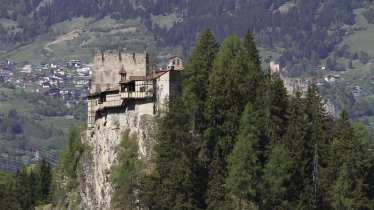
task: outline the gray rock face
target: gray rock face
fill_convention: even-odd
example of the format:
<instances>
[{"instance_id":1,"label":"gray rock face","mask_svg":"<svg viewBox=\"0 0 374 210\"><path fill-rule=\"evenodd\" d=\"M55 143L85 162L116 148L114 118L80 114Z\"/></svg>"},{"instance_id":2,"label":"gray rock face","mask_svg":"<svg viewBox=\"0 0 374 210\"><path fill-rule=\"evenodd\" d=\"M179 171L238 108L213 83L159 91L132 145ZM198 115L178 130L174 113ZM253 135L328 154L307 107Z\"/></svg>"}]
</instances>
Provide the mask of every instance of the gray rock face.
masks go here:
<instances>
[{"instance_id":1,"label":"gray rock face","mask_svg":"<svg viewBox=\"0 0 374 210\"><path fill-rule=\"evenodd\" d=\"M111 172L118 163L117 156L122 135L125 130L130 129L130 133L137 136L141 158L145 160L147 167L152 167L152 153L151 148L154 143L154 136L156 129L155 117L152 112L153 103L144 103L142 104L136 104L132 110L120 110L104 113L102 113L102 117L96 120L93 129L86 131L85 137L82 137L82 141L88 146L82 160L82 168L84 180L80 187L80 191L81 202L78 208L85 209L111 209L111 201L113 193L113 187L110 181Z\"/></svg>"}]
</instances>

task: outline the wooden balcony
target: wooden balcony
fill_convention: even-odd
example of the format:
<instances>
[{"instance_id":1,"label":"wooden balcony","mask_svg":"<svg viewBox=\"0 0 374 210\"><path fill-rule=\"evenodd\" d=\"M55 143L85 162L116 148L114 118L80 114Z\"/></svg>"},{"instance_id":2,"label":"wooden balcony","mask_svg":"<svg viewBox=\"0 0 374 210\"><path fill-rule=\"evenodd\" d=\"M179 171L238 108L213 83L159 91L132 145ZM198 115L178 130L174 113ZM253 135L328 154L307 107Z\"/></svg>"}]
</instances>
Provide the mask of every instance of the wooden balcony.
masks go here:
<instances>
[{"instance_id":1,"label":"wooden balcony","mask_svg":"<svg viewBox=\"0 0 374 210\"><path fill-rule=\"evenodd\" d=\"M124 99L144 99L153 97L153 94L150 92L145 91L141 92L140 91L136 91L134 92L121 92L121 98Z\"/></svg>"}]
</instances>

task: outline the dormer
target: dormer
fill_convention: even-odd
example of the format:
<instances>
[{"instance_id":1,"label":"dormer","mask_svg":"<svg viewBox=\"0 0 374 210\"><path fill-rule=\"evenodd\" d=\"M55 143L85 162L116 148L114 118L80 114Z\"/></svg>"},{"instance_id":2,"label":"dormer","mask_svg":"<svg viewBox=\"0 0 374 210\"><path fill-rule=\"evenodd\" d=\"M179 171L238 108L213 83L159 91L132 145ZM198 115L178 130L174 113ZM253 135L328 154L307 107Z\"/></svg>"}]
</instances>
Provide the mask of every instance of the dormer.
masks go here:
<instances>
[{"instance_id":1,"label":"dormer","mask_svg":"<svg viewBox=\"0 0 374 210\"><path fill-rule=\"evenodd\" d=\"M124 67L123 68L123 64L119 72L119 73L121 77L121 81L123 81L127 79L127 75L126 77L127 73Z\"/></svg>"}]
</instances>

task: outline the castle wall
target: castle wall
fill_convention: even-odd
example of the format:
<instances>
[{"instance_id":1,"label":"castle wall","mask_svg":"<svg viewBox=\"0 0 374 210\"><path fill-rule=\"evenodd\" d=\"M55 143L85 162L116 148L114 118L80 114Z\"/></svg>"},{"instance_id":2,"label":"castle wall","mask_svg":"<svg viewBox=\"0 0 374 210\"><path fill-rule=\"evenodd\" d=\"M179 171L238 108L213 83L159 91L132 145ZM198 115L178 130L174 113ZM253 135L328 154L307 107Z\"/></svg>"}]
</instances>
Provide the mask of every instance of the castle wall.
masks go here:
<instances>
[{"instance_id":1,"label":"castle wall","mask_svg":"<svg viewBox=\"0 0 374 210\"><path fill-rule=\"evenodd\" d=\"M170 71L169 71L156 79L156 98L155 103L156 113L159 113L161 110L162 112L161 107L167 102L169 98L170 86Z\"/></svg>"},{"instance_id":2,"label":"castle wall","mask_svg":"<svg viewBox=\"0 0 374 210\"><path fill-rule=\"evenodd\" d=\"M93 56L93 74L90 93L101 92L108 88L116 87L121 79L119 71L123 66L127 72L127 78L130 76L146 76L147 66L147 53L103 53L95 53Z\"/></svg>"}]
</instances>

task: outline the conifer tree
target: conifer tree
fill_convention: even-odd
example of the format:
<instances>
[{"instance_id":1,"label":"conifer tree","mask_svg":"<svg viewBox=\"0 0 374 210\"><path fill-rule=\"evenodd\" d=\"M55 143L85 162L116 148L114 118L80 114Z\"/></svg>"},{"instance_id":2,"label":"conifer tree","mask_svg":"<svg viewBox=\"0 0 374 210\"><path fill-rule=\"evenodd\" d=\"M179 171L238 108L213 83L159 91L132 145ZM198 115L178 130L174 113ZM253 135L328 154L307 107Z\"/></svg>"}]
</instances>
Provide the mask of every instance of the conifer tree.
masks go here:
<instances>
[{"instance_id":1,"label":"conifer tree","mask_svg":"<svg viewBox=\"0 0 374 210\"><path fill-rule=\"evenodd\" d=\"M248 101L247 95L248 87L248 82L246 78L248 71L243 61L242 52L243 49L240 40L234 36L229 36L224 42L218 53L213 67L214 69L209 78L208 97L205 105L206 109L206 119L209 124L204 134L206 138L208 150L214 151L217 143L220 147L220 151L224 152L223 157L226 158L228 154L230 154L237 135L241 116L245 106Z\"/></svg>"},{"instance_id":2,"label":"conifer tree","mask_svg":"<svg viewBox=\"0 0 374 210\"><path fill-rule=\"evenodd\" d=\"M248 63L252 64L255 69L257 70L261 70L261 58L259 54L259 52L256 46L252 32L249 30L248 30L245 35L244 39L243 44L245 51L245 58Z\"/></svg>"},{"instance_id":3,"label":"conifer tree","mask_svg":"<svg viewBox=\"0 0 374 210\"><path fill-rule=\"evenodd\" d=\"M40 203L48 203L50 199L51 182L52 176L52 169L49 163L44 158L40 164L40 171L39 186L40 192L41 194L39 198L38 197Z\"/></svg>"},{"instance_id":4,"label":"conifer tree","mask_svg":"<svg viewBox=\"0 0 374 210\"><path fill-rule=\"evenodd\" d=\"M256 89L264 84L264 73L261 68L261 57L259 56L259 52L254 41L254 39L251 31L249 30L248 30L244 38L243 43L244 50L243 51L244 55L243 58L246 63L249 70L247 78L248 78L249 90L247 98L248 97L252 103L256 100L257 95L257 93Z\"/></svg>"},{"instance_id":5,"label":"conifer tree","mask_svg":"<svg viewBox=\"0 0 374 210\"><path fill-rule=\"evenodd\" d=\"M366 171L370 170L367 161L370 160L370 155L368 141L369 140L361 138L355 134L355 130L349 121L348 114L345 110L340 114L340 118L335 122L334 139L330 152L331 150L329 165L330 179L333 184L331 194L333 209L363 209L368 208L369 205L367 196L365 192L367 187L366 178L367 180Z\"/></svg>"},{"instance_id":6,"label":"conifer tree","mask_svg":"<svg viewBox=\"0 0 374 210\"><path fill-rule=\"evenodd\" d=\"M332 207L337 210L344 209L368 209L373 206L368 205L368 201L364 193L364 185L363 181L365 181L360 177L356 177L354 173L350 172L352 171L351 167L344 163L340 168L337 180L336 181L333 186L332 203ZM355 171L357 170L352 169Z\"/></svg>"},{"instance_id":7,"label":"conifer tree","mask_svg":"<svg viewBox=\"0 0 374 210\"><path fill-rule=\"evenodd\" d=\"M240 118L245 106L248 101L248 82L246 78L248 74L248 70L243 60L243 49L242 44L238 38L234 36L229 36L223 43L217 56L213 66L214 70L209 77L208 96L207 100L205 104L206 110L206 117L208 124L204 134L204 138L208 158L216 162L212 161L209 167L209 177L207 195L207 204L209 209L214 209L218 203L227 202L224 200L215 200L218 199L228 198L228 195L215 197L217 186L225 187L225 181L227 174L227 167L226 162L231 152L236 140L239 130ZM229 192L225 189L219 193ZM217 162L225 163L220 165L215 163ZM223 168L215 168L219 166Z\"/></svg>"},{"instance_id":8,"label":"conifer tree","mask_svg":"<svg viewBox=\"0 0 374 210\"><path fill-rule=\"evenodd\" d=\"M304 163L304 159L307 154L306 149L306 128L305 109L303 105L301 97L301 92L297 91L296 96L291 98L287 112L287 126L285 134L282 139L282 143L283 143L290 157L291 164L292 166L289 172L292 180L289 184L287 194L287 200L291 205L295 205L298 201L299 196L303 189L303 177L305 177L304 172L302 169Z\"/></svg>"},{"instance_id":9,"label":"conifer tree","mask_svg":"<svg viewBox=\"0 0 374 210\"><path fill-rule=\"evenodd\" d=\"M284 134L287 126L287 111L289 103L286 89L284 86L283 81L278 74L270 76L270 90L267 90L269 96L270 95L269 99L270 103L267 105L269 110L268 117L270 121L268 129L269 137L274 144L278 143L276 142L280 140Z\"/></svg>"},{"instance_id":10,"label":"conifer tree","mask_svg":"<svg viewBox=\"0 0 374 210\"><path fill-rule=\"evenodd\" d=\"M6 181L3 186L4 186L4 193L2 199L1 198L2 202L0 204L0 209L22 209L19 200L18 187L17 182L15 178L15 175L11 175L13 176L8 177Z\"/></svg>"},{"instance_id":11,"label":"conifer tree","mask_svg":"<svg viewBox=\"0 0 374 210\"><path fill-rule=\"evenodd\" d=\"M31 180L29 175L26 169L25 168L16 172L16 174L14 175L16 187L16 193L18 201L22 209L29 209L33 206L34 202L33 195L33 191L30 186L31 182L36 180Z\"/></svg>"},{"instance_id":12,"label":"conifer tree","mask_svg":"<svg viewBox=\"0 0 374 210\"><path fill-rule=\"evenodd\" d=\"M272 153L272 147L279 144L284 132L286 123L286 112L288 104L288 98L282 82L278 77L267 74L261 86L257 87L258 98L253 103L249 102L248 103L242 117L240 133L238 139L228 163L229 167L229 175L227 180L233 194L237 196L240 203L243 199L248 203L253 202L262 208L264 198L263 179L263 171Z\"/></svg>"},{"instance_id":13,"label":"conifer tree","mask_svg":"<svg viewBox=\"0 0 374 210\"><path fill-rule=\"evenodd\" d=\"M200 167L199 171L202 183L201 190L205 191L207 183L208 172L207 170L209 162L205 145L202 139L202 134L207 124L204 117L205 109L204 104L207 99L207 90L209 77L212 71L213 62L219 49L219 45L212 31L208 27L200 36L198 41L189 58L187 67L183 72L183 76L184 80L183 85L183 93L182 95L183 101L186 105L185 107L191 120L190 124L192 129L193 137L199 142L198 147L201 158L199 162Z\"/></svg>"},{"instance_id":14,"label":"conifer tree","mask_svg":"<svg viewBox=\"0 0 374 210\"><path fill-rule=\"evenodd\" d=\"M290 177L291 161L288 152L282 144L278 144L273 147L269 160L265 166L264 171L263 180L263 200L262 209L290 209L291 206L287 199L287 195L288 187L290 182L291 175Z\"/></svg>"},{"instance_id":15,"label":"conifer tree","mask_svg":"<svg viewBox=\"0 0 374 210\"><path fill-rule=\"evenodd\" d=\"M218 210L233 209L233 204L229 192L228 187L227 189L225 181L227 174L226 167L226 163L225 159L221 156L222 152L219 151L219 147L217 146L214 152L213 159L210 165L210 170L208 186L208 190L206 196L207 197L206 201L208 210Z\"/></svg>"},{"instance_id":16,"label":"conifer tree","mask_svg":"<svg viewBox=\"0 0 374 210\"><path fill-rule=\"evenodd\" d=\"M316 86L309 86L306 96L303 102L303 106L305 107L306 128L305 139L305 149L303 155L303 162L301 166L302 171L301 171L303 191L301 191L297 208L322 209L328 208L328 204L326 195L328 190L327 187L328 182L323 172L326 170L328 160L327 159L330 141L331 119L327 114L323 107L323 103L321 97L318 95Z\"/></svg>"},{"instance_id":17,"label":"conifer tree","mask_svg":"<svg viewBox=\"0 0 374 210\"><path fill-rule=\"evenodd\" d=\"M227 183L233 195L235 195L237 199L236 205L241 208L246 203L254 202L255 203L259 203L260 199L261 189L262 165L264 162L266 143L261 138L260 128L259 128L257 123L260 119L260 112L254 109L252 104L250 102L246 107L242 117L240 134L228 161L228 173Z\"/></svg>"},{"instance_id":18,"label":"conifer tree","mask_svg":"<svg viewBox=\"0 0 374 210\"><path fill-rule=\"evenodd\" d=\"M204 106L204 102L207 96L207 88L209 76L212 71L212 65L218 51L219 45L212 31L209 28L202 32L198 41L189 58L187 67L183 72L184 79L183 96L184 102L186 103L188 111L192 118L192 122L193 130L196 133L201 134L203 128L205 123L203 122Z\"/></svg>"},{"instance_id":19,"label":"conifer tree","mask_svg":"<svg viewBox=\"0 0 374 210\"><path fill-rule=\"evenodd\" d=\"M182 103L179 100L170 102L168 109L164 116L160 119L158 124L157 145L155 146L156 158L155 163L156 165L153 173L146 181L145 186L142 190L143 198L147 206L153 209L195 209L204 208L203 194L200 190L200 184L198 174L197 159L197 154L192 136L190 132L189 116L185 110Z\"/></svg>"}]
</instances>

